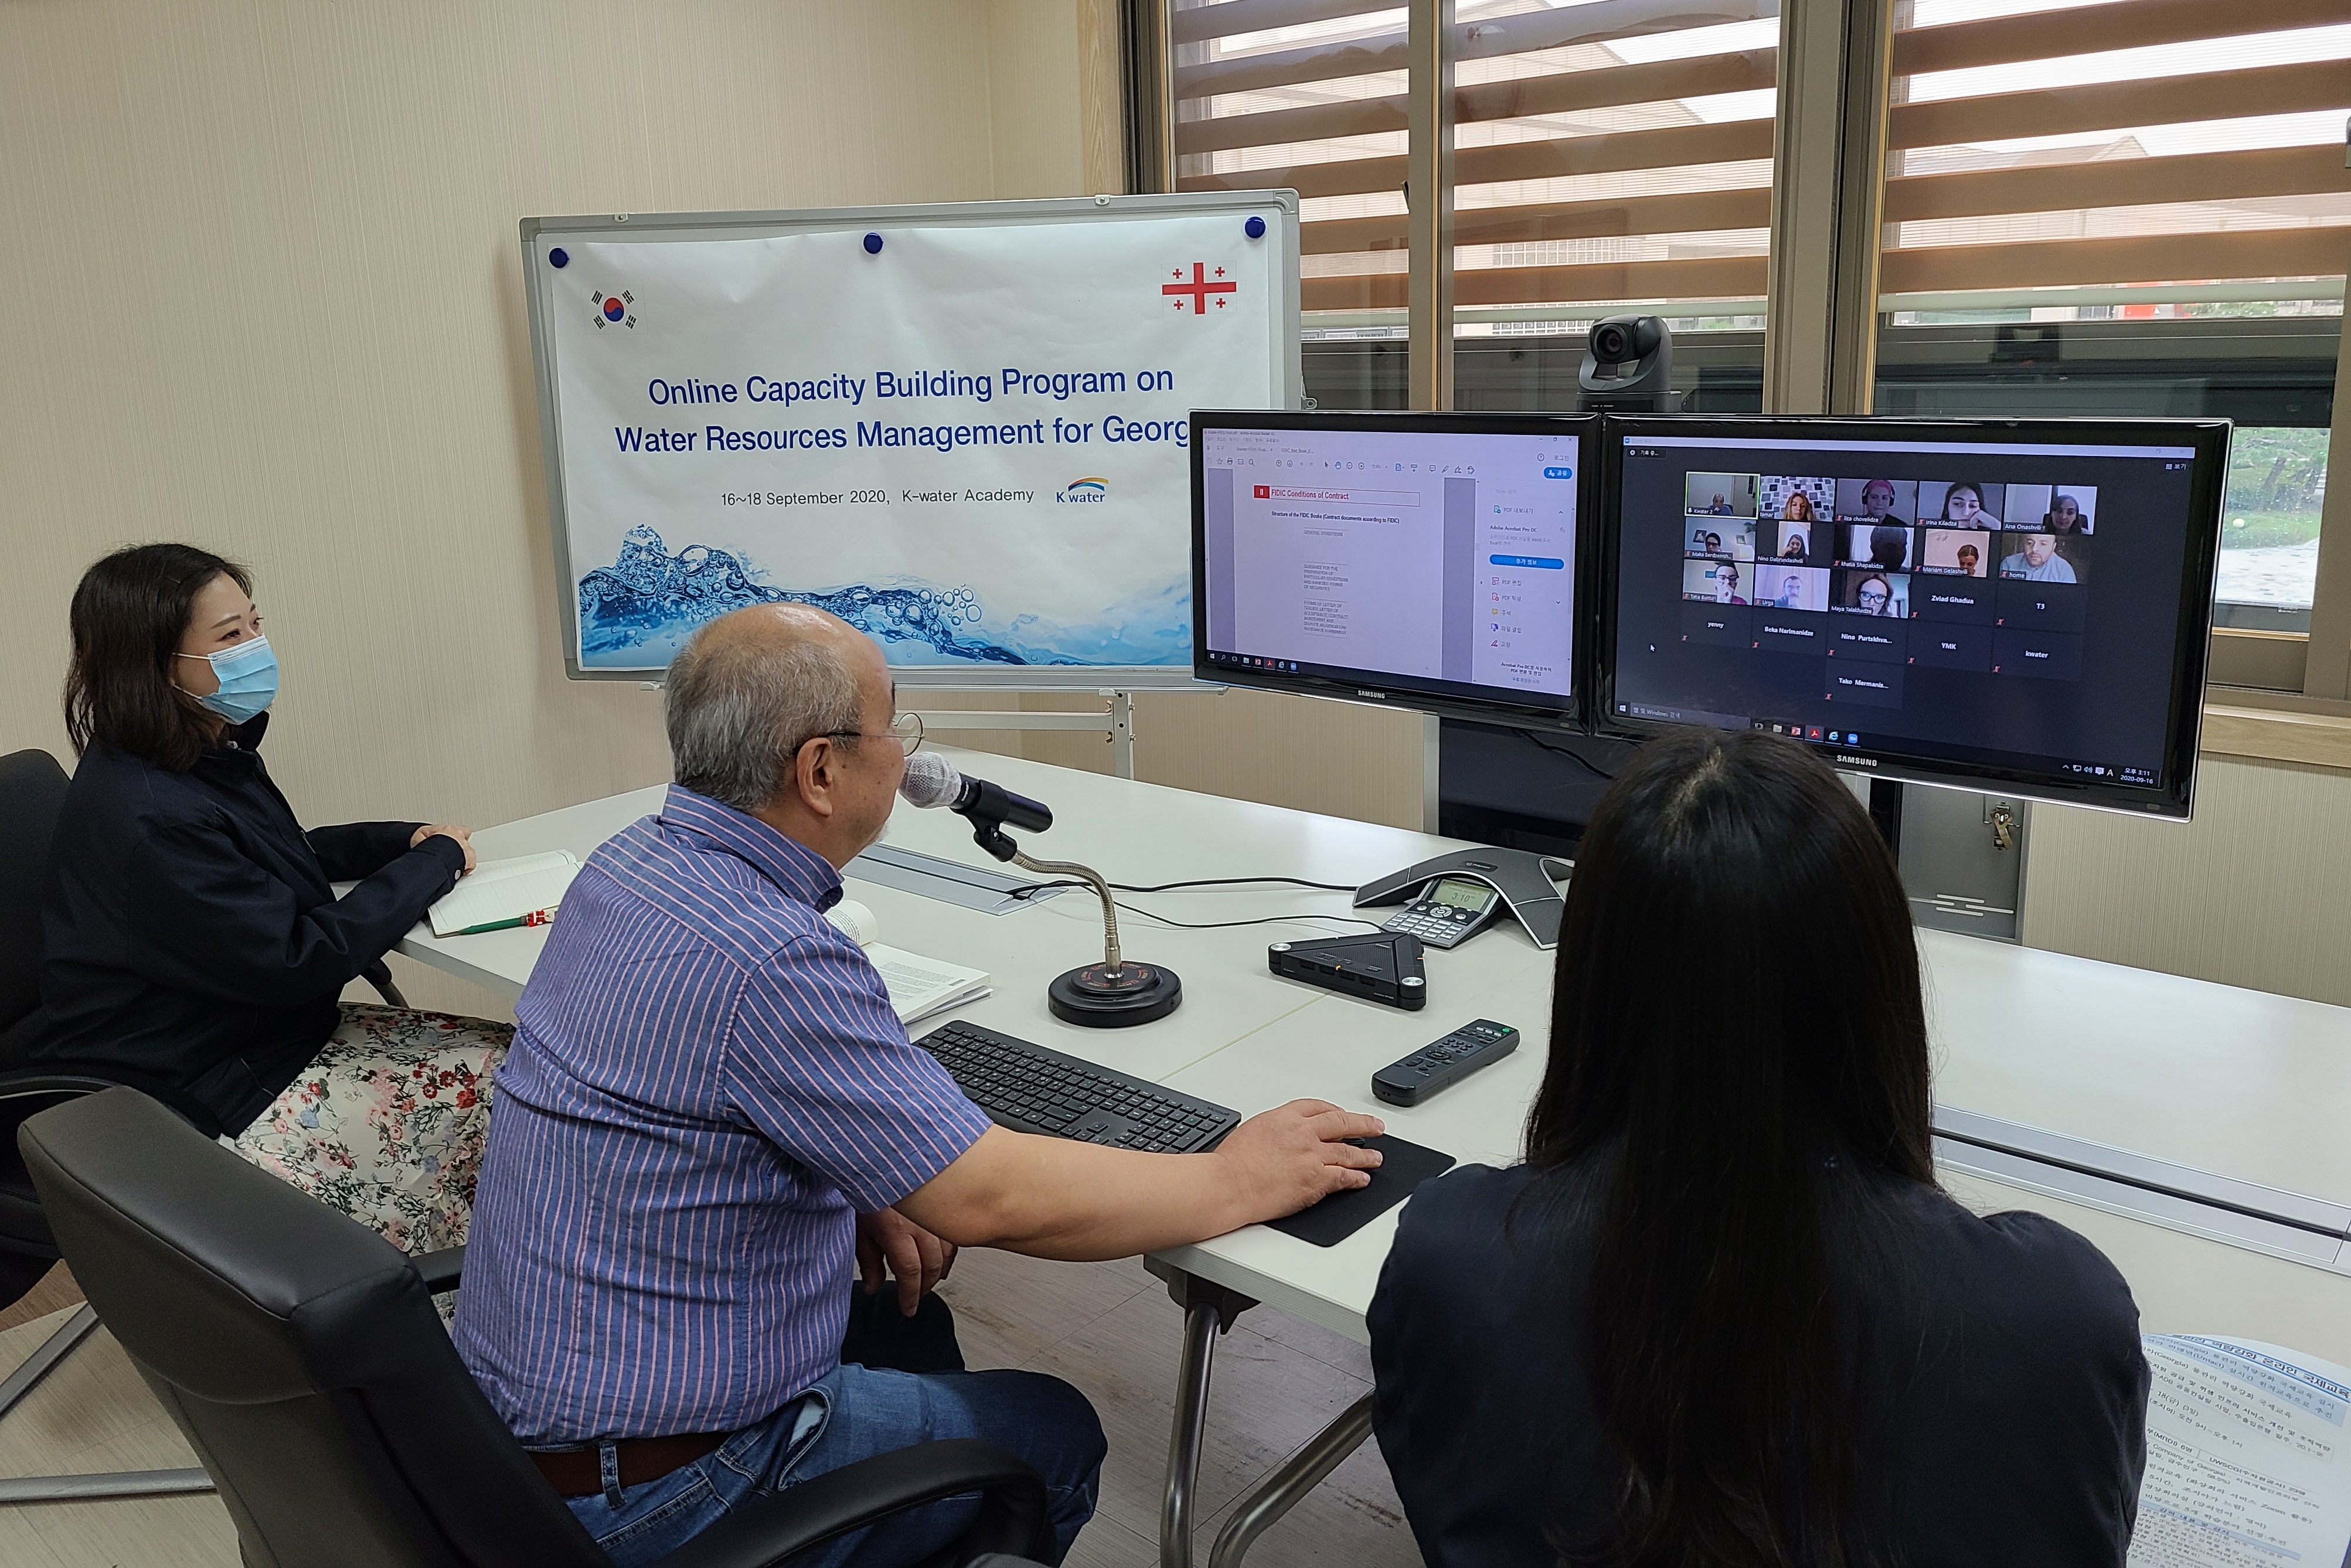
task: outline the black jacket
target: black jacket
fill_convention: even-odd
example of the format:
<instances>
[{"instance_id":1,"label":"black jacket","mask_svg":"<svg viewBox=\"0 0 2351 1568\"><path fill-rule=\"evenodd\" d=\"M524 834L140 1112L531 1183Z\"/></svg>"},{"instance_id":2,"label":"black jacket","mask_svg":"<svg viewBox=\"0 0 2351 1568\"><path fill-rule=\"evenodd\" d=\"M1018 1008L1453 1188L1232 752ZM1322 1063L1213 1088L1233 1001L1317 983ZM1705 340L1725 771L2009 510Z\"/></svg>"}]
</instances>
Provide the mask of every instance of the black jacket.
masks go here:
<instances>
[{"instance_id":1,"label":"black jacket","mask_svg":"<svg viewBox=\"0 0 2351 1568\"><path fill-rule=\"evenodd\" d=\"M71 781L54 841L43 911L42 1003L48 1025L31 1052L35 1062L106 1076L110 1065L172 1087L212 1111L226 1132L239 1132L295 1079L336 1028L340 990L387 950L453 885L465 862L463 846L442 835L409 848L415 823L360 823L304 831L256 753L266 715L234 730L185 773L173 773L99 744L89 748ZM353 879L360 883L337 900L329 882Z\"/></svg>"},{"instance_id":2,"label":"black jacket","mask_svg":"<svg viewBox=\"0 0 2351 1568\"><path fill-rule=\"evenodd\" d=\"M1864 1275L1876 1334L1898 1393L1881 1481L1891 1485L1895 1542L1909 1568L2123 1568L2145 1462L2148 1375L2130 1291L2112 1264L2084 1238L2036 1213L1974 1215L1937 1189L1908 1185L1890 1195ZM1529 1169L1465 1166L1421 1186L1405 1207L1368 1314L1376 1437L1429 1568L1557 1568L1546 1526L1585 1541L1610 1518L1600 1434L1581 1359L1583 1275L1591 1243L1572 1207L1518 1201L1539 1178Z\"/></svg>"}]
</instances>

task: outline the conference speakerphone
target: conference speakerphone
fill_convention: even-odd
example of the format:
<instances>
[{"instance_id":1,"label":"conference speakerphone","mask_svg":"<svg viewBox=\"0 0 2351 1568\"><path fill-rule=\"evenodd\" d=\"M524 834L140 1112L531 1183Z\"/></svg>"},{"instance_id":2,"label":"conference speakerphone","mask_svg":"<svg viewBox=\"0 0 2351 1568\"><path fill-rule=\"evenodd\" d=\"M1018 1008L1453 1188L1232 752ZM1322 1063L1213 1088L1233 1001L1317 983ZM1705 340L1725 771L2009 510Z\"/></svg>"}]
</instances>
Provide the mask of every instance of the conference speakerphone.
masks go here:
<instances>
[{"instance_id":1,"label":"conference speakerphone","mask_svg":"<svg viewBox=\"0 0 2351 1568\"><path fill-rule=\"evenodd\" d=\"M1418 1010L1426 1004L1426 988L1421 941L1409 934L1382 931L1378 934L1270 944L1268 967L1272 973L1348 995L1408 1010Z\"/></svg>"}]
</instances>

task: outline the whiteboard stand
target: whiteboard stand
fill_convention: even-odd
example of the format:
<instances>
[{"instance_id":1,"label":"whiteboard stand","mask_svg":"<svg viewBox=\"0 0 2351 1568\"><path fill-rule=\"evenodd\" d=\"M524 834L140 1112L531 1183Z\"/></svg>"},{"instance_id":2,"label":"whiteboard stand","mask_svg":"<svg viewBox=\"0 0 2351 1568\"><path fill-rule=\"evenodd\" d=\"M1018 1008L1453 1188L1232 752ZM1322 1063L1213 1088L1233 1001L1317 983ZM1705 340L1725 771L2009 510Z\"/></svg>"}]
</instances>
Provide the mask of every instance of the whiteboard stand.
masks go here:
<instances>
[{"instance_id":1,"label":"whiteboard stand","mask_svg":"<svg viewBox=\"0 0 2351 1568\"><path fill-rule=\"evenodd\" d=\"M1104 713L960 710L919 710L917 714L926 731L984 730L1077 731L1104 733L1113 750L1113 771L1119 779L1134 779L1133 694L1127 690L1104 688L1100 694L1107 700Z\"/></svg>"}]
</instances>

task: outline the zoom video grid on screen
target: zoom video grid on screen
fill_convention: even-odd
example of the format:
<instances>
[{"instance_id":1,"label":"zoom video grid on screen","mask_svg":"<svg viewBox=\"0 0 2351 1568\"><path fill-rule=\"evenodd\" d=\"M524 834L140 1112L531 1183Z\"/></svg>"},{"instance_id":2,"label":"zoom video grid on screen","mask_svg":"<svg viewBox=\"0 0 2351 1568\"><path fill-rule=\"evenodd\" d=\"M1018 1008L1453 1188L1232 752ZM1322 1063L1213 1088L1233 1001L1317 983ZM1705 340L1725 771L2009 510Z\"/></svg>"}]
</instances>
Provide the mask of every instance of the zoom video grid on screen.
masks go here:
<instances>
[{"instance_id":1,"label":"zoom video grid on screen","mask_svg":"<svg viewBox=\"0 0 2351 1568\"><path fill-rule=\"evenodd\" d=\"M1395 693L1480 711L1489 706L1560 715L1573 712L1576 673L1577 501L1584 423L1510 432L1270 422L1261 426L1204 425L1199 432L1200 673L1207 678Z\"/></svg>"},{"instance_id":2,"label":"zoom video grid on screen","mask_svg":"<svg viewBox=\"0 0 2351 1568\"><path fill-rule=\"evenodd\" d=\"M1611 717L1765 728L1831 748L2075 786L2110 799L2168 791L2183 592L2199 541L2193 431L2150 435L2150 445L2052 439L2045 429L1938 440L1611 432L1620 444Z\"/></svg>"}]
</instances>

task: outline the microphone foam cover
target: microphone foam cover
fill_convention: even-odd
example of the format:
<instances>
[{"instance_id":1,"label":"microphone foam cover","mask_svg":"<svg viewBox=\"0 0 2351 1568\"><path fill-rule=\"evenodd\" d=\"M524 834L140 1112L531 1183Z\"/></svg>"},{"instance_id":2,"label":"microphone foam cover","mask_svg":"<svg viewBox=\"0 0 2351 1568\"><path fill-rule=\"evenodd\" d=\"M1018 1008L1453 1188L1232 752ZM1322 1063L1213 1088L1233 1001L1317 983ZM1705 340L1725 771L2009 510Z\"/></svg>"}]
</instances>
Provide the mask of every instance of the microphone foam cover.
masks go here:
<instances>
[{"instance_id":1,"label":"microphone foam cover","mask_svg":"<svg viewBox=\"0 0 2351 1568\"><path fill-rule=\"evenodd\" d=\"M921 750L906 759L899 792L905 800L919 808L938 808L951 805L961 791L964 781L958 770L940 754Z\"/></svg>"}]
</instances>

